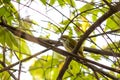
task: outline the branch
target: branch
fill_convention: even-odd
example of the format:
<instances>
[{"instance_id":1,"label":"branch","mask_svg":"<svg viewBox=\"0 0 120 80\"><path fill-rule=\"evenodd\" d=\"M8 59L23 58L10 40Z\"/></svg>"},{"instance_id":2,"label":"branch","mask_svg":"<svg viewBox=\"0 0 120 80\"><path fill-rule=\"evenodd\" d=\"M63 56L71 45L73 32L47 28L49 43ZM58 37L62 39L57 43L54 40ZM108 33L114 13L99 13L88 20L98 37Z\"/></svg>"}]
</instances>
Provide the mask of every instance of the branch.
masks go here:
<instances>
[{"instance_id":1,"label":"branch","mask_svg":"<svg viewBox=\"0 0 120 80\"><path fill-rule=\"evenodd\" d=\"M107 32L94 35L91 35L87 38L94 38L92 37L102 36L102 35L114 33L120 31L120 29L116 29L116 30L109 31Z\"/></svg>"},{"instance_id":2,"label":"branch","mask_svg":"<svg viewBox=\"0 0 120 80\"><path fill-rule=\"evenodd\" d=\"M85 59L74 54L72 54L63 50L53 46L50 44L46 42L40 38L37 38L28 34L17 29L11 26L1 22L0 24L2 28L3 27L4 27L10 31L15 35L22 38L30 41L33 42L37 43L44 46L44 47L48 47L46 48L51 49L61 54L62 55L66 56L70 56L75 58L77 58L75 59L74 60L78 61L76 59L78 59L84 60L93 64L97 65L101 67L106 68L113 71L120 73L120 70L115 69L113 68L109 68L105 66L90 60L86 59ZM7 67L5 67L5 68L0 70L0 72L2 72L11 68L14 66L15 66L20 63L18 62L15 63ZM37 53L39 54L36 54L30 57L23 59L21 62L25 61L29 59L33 58L33 56L38 55L41 53Z\"/></svg>"},{"instance_id":3,"label":"branch","mask_svg":"<svg viewBox=\"0 0 120 80\"><path fill-rule=\"evenodd\" d=\"M62 69L59 71L59 75L58 75L56 80L62 80L62 78L65 72L68 68L69 65L72 60L72 58L73 57L69 56L68 57L67 56L63 66L62 65Z\"/></svg>"},{"instance_id":4,"label":"branch","mask_svg":"<svg viewBox=\"0 0 120 80\"><path fill-rule=\"evenodd\" d=\"M14 80L18 80L14 74L10 71L9 70L8 68L7 72L11 75ZM6 65L5 63L0 61L1 64L5 69Z\"/></svg>"},{"instance_id":5,"label":"branch","mask_svg":"<svg viewBox=\"0 0 120 80\"><path fill-rule=\"evenodd\" d=\"M89 53L93 53L93 54L100 54L100 55L113 56L115 55L115 57L120 57L120 53L117 53L115 52L114 53L110 51L107 51L107 50L99 50L99 49L95 49L95 48L84 47L83 49L85 49L83 51L89 52ZM54 44L58 44L58 46L63 46L63 44L60 41L59 44L58 44L58 41L55 41L55 40L50 40L50 39L41 39L50 44L53 44L54 45ZM117 31L120 30L120 29L114 30ZM93 35L93 36L96 36L96 35ZM110 32L111 33L111 31ZM113 32L114 32L114 31ZM109 32L108 32L109 33ZM99 34L98 34L99 35ZM92 37L92 36L91 37ZM1 46L0 46L1 47ZM114 55L113 54L114 54Z\"/></svg>"},{"instance_id":6,"label":"branch","mask_svg":"<svg viewBox=\"0 0 120 80\"><path fill-rule=\"evenodd\" d=\"M109 67L105 65L103 65L94 61L87 59L81 57L76 55L72 54L74 58L73 59L78 62L80 62L80 60L82 60L93 64L106 69L119 73L120 73L120 70ZM21 60L17 62L6 67L0 70L0 73L4 71L8 70L13 67L17 65L18 64L20 63L18 62L24 62L39 55L42 53L46 52L46 51L50 49L46 49L42 51L35 54L31 56ZM3 64L2 60L1 62L0 60L0 64ZM71 56L70 54L69 56Z\"/></svg>"},{"instance_id":7,"label":"branch","mask_svg":"<svg viewBox=\"0 0 120 80\"><path fill-rule=\"evenodd\" d=\"M14 35L24 39L38 44L47 48L52 49L52 50L57 52L61 54L62 55L66 56L71 55L71 56L74 55L70 53L56 47L48 43L41 38L38 38L24 32L18 29L6 24L7 23L1 22L0 23L1 26L0 27L6 28L8 30L14 34Z\"/></svg>"},{"instance_id":8,"label":"branch","mask_svg":"<svg viewBox=\"0 0 120 80\"><path fill-rule=\"evenodd\" d=\"M42 53L46 52L46 51L50 49L46 49L42 51L35 54L24 59L20 60L17 62L8 66L7 66L0 70L0 73L6 71L15 66L21 62L21 63L33 58L41 54ZM3 62L1 60L0 63L1 64L3 65Z\"/></svg>"},{"instance_id":9,"label":"branch","mask_svg":"<svg viewBox=\"0 0 120 80\"><path fill-rule=\"evenodd\" d=\"M114 53L110 51L104 50L95 49L95 48L84 47L83 49L85 50L82 50L90 53L104 55L109 56L114 56L115 55L115 57L120 57L120 53L115 53L114 51ZM44 41L50 44L57 44L59 45L57 46L62 46L64 45L60 42L58 43L58 41L47 39L43 39ZM114 30L116 31L120 30L120 29L116 29L118 30ZM111 34L111 31L110 32ZM113 32L114 32L114 31L113 30ZM93 34L93 36L94 36L94 35ZM96 36L96 35L95 34L95 36ZM92 37L92 36L91 35L91 37ZM113 55L113 54L114 54L114 55Z\"/></svg>"}]
</instances>

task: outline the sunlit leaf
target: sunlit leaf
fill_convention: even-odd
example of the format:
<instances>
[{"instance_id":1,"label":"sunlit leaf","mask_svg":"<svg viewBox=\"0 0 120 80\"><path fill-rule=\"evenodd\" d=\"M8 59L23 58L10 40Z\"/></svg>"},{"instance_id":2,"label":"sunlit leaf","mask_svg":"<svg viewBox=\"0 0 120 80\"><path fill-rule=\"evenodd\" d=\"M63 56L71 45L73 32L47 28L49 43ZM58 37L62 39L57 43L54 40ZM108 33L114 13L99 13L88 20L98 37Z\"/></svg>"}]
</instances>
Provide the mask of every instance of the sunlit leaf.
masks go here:
<instances>
[{"instance_id":1,"label":"sunlit leaf","mask_svg":"<svg viewBox=\"0 0 120 80\"><path fill-rule=\"evenodd\" d=\"M69 66L69 67L65 73L64 76L65 79L70 79L68 78L72 79L76 79L81 80L86 78L88 77L84 75L87 75L83 72L87 70L89 72L90 72L87 67L77 62L73 61L72 61Z\"/></svg>"},{"instance_id":2,"label":"sunlit leaf","mask_svg":"<svg viewBox=\"0 0 120 80\"><path fill-rule=\"evenodd\" d=\"M120 78L120 74L117 74L117 77Z\"/></svg>"},{"instance_id":3,"label":"sunlit leaf","mask_svg":"<svg viewBox=\"0 0 120 80\"><path fill-rule=\"evenodd\" d=\"M61 33L61 29L64 30L61 28L60 28L57 26L51 23L48 23L48 25L47 29L48 29L56 33Z\"/></svg>"},{"instance_id":4,"label":"sunlit leaf","mask_svg":"<svg viewBox=\"0 0 120 80\"><path fill-rule=\"evenodd\" d=\"M19 49L22 53L27 54L29 54L30 56L31 52L26 42L22 39L18 42L20 42L19 45Z\"/></svg>"},{"instance_id":5,"label":"sunlit leaf","mask_svg":"<svg viewBox=\"0 0 120 80\"><path fill-rule=\"evenodd\" d=\"M90 57L96 60L100 60L101 59L101 55L98 55L90 53Z\"/></svg>"},{"instance_id":6,"label":"sunlit leaf","mask_svg":"<svg viewBox=\"0 0 120 80\"><path fill-rule=\"evenodd\" d=\"M61 61L62 61L66 58L64 56L59 54L55 52L53 52L54 54L54 58L56 58L60 60Z\"/></svg>"},{"instance_id":7,"label":"sunlit leaf","mask_svg":"<svg viewBox=\"0 0 120 80\"><path fill-rule=\"evenodd\" d=\"M0 9L0 14L1 12L0 16L6 15L5 14L6 10L4 9L6 8L2 7Z\"/></svg>"},{"instance_id":8,"label":"sunlit leaf","mask_svg":"<svg viewBox=\"0 0 120 80\"><path fill-rule=\"evenodd\" d=\"M58 0L59 5L60 5L62 8L65 4L64 0Z\"/></svg>"},{"instance_id":9,"label":"sunlit leaf","mask_svg":"<svg viewBox=\"0 0 120 80\"><path fill-rule=\"evenodd\" d=\"M82 24L81 26L81 23L78 22L74 23L78 26L74 26L74 30L78 36L79 36L83 34L83 32L81 28Z\"/></svg>"},{"instance_id":10,"label":"sunlit leaf","mask_svg":"<svg viewBox=\"0 0 120 80\"><path fill-rule=\"evenodd\" d=\"M16 17L16 20L19 16L19 14L15 7L12 3L9 3L8 7L9 7L11 12L12 12L13 15L12 16L14 17L13 21Z\"/></svg>"},{"instance_id":11,"label":"sunlit leaf","mask_svg":"<svg viewBox=\"0 0 120 80\"><path fill-rule=\"evenodd\" d=\"M59 24L66 25L71 21L69 20L64 20Z\"/></svg>"},{"instance_id":12,"label":"sunlit leaf","mask_svg":"<svg viewBox=\"0 0 120 80\"><path fill-rule=\"evenodd\" d=\"M11 33L7 30L1 27L0 28L0 33L1 37L0 41L4 46L5 44L5 43L11 48L13 49L14 46L18 46L18 42L15 38L12 33ZM4 34L3 35L3 33L4 33Z\"/></svg>"},{"instance_id":13,"label":"sunlit leaf","mask_svg":"<svg viewBox=\"0 0 120 80\"><path fill-rule=\"evenodd\" d=\"M39 0L45 5L46 5L46 0Z\"/></svg>"},{"instance_id":14,"label":"sunlit leaf","mask_svg":"<svg viewBox=\"0 0 120 80\"><path fill-rule=\"evenodd\" d=\"M17 0L18 3L20 3L20 0Z\"/></svg>"},{"instance_id":15,"label":"sunlit leaf","mask_svg":"<svg viewBox=\"0 0 120 80\"><path fill-rule=\"evenodd\" d=\"M114 15L107 19L105 30L112 29L110 30L114 30L120 28L119 25L120 27L120 21L119 23L120 19L119 16L120 18L120 13L116 13L118 14Z\"/></svg>"},{"instance_id":16,"label":"sunlit leaf","mask_svg":"<svg viewBox=\"0 0 120 80\"><path fill-rule=\"evenodd\" d=\"M5 4L0 8L0 12L1 12L0 16L4 17L5 21L6 19L7 24L10 24L11 25L13 20L14 22L19 16L19 15L18 11L17 11L12 3L8 3L10 4Z\"/></svg>"},{"instance_id":17,"label":"sunlit leaf","mask_svg":"<svg viewBox=\"0 0 120 80\"><path fill-rule=\"evenodd\" d=\"M21 52L25 54L31 54L31 52L28 46L25 41L20 39L16 39L16 38L12 33L5 29L1 27L0 28L0 33L1 37L0 38L0 42L3 46L7 45L7 46L11 48L9 49L18 50L16 51ZM19 52L18 54L20 54ZM3 35L3 33L4 33L4 34ZM21 53L21 55L22 55L22 54Z\"/></svg>"},{"instance_id":18,"label":"sunlit leaf","mask_svg":"<svg viewBox=\"0 0 120 80\"><path fill-rule=\"evenodd\" d=\"M12 0L3 0L4 3L8 3Z\"/></svg>"},{"instance_id":19,"label":"sunlit leaf","mask_svg":"<svg viewBox=\"0 0 120 80\"><path fill-rule=\"evenodd\" d=\"M83 31L85 32L90 26L89 22L85 17L81 17L82 22L83 21L81 25Z\"/></svg>"},{"instance_id":20,"label":"sunlit leaf","mask_svg":"<svg viewBox=\"0 0 120 80\"><path fill-rule=\"evenodd\" d=\"M93 8L95 6L92 4L88 4L90 3L86 4L81 8L80 9L81 12L88 10Z\"/></svg>"},{"instance_id":21,"label":"sunlit leaf","mask_svg":"<svg viewBox=\"0 0 120 80\"><path fill-rule=\"evenodd\" d=\"M10 78L10 74L6 71L1 73L0 74L0 79L3 80L13 80Z\"/></svg>"},{"instance_id":22,"label":"sunlit leaf","mask_svg":"<svg viewBox=\"0 0 120 80\"><path fill-rule=\"evenodd\" d=\"M75 7L75 1L73 0L66 0L64 1L70 5L70 6Z\"/></svg>"},{"instance_id":23,"label":"sunlit leaf","mask_svg":"<svg viewBox=\"0 0 120 80\"><path fill-rule=\"evenodd\" d=\"M50 5L53 5L54 4L56 0L50 0Z\"/></svg>"},{"instance_id":24,"label":"sunlit leaf","mask_svg":"<svg viewBox=\"0 0 120 80\"><path fill-rule=\"evenodd\" d=\"M0 73L0 80L12 80L9 73L7 71L3 71L5 72ZM0 68L4 68L3 67L0 63Z\"/></svg>"},{"instance_id":25,"label":"sunlit leaf","mask_svg":"<svg viewBox=\"0 0 120 80\"><path fill-rule=\"evenodd\" d=\"M40 59L36 61L32 64L30 68L30 72L34 79L46 79L51 80L56 79L57 76L59 71L58 72L59 69L57 65L59 64L59 63L58 59L52 58L52 56L42 56L42 59Z\"/></svg>"},{"instance_id":26,"label":"sunlit leaf","mask_svg":"<svg viewBox=\"0 0 120 80\"><path fill-rule=\"evenodd\" d=\"M27 33L32 35L32 30L29 30L32 28L32 24L35 24L32 22L33 21L28 18L30 17L26 17L26 18L21 20L20 23L20 25L19 25L23 31Z\"/></svg>"},{"instance_id":27,"label":"sunlit leaf","mask_svg":"<svg viewBox=\"0 0 120 80\"><path fill-rule=\"evenodd\" d=\"M58 71L59 69L59 71L63 68L64 62L61 62L59 65Z\"/></svg>"},{"instance_id":28,"label":"sunlit leaf","mask_svg":"<svg viewBox=\"0 0 120 80\"><path fill-rule=\"evenodd\" d=\"M95 21L97 20L98 16L98 14L100 10L96 9L98 10L94 10L92 13L92 20Z\"/></svg>"}]
</instances>

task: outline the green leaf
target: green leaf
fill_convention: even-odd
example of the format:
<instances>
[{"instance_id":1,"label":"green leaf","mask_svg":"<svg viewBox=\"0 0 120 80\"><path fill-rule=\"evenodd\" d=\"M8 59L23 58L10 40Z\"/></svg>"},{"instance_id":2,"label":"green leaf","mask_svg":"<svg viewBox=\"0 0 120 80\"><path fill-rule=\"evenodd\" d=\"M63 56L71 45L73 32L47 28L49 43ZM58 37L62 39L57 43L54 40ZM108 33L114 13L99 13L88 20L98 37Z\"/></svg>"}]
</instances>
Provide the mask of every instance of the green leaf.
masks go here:
<instances>
[{"instance_id":1,"label":"green leaf","mask_svg":"<svg viewBox=\"0 0 120 80\"><path fill-rule=\"evenodd\" d=\"M16 9L13 5L14 4L10 3L8 4L4 4L0 9L0 14L1 12L0 16L3 16L6 21L10 26L14 20L15 21L17 18L18 20L19 14Z\"/></svg>"},{"instance_id":2,"label":"green leaf","mask_svg":"<svg viewBox=\"0 0 120 80\"><path fill-rule=\"evenodd\" d=\"M97 19L98 17L98 14L100 10L96 9L98 10L94 10L92 13L92 19L94 23Z\"/></svg>"},{"instance_id":3,"label":"green leaf","mask_svg":"<svg viewBox=\"0 0 120 80\"><path fill-rule=\"evenodd\" d=\"M0 43L4 46L6 45L10 48L14 50L20 51L21 52L25 54L31 54L31 52L25 41L21 39L16 39L16 38L12 33L5 29L1 27L0 28L0 37L1 35L0 39ZM22 54L17 52L18 55L19 53L22 58ZM4 34L3 35L3 33L4 33Z\"/></svg>"},{"instance_id":4,"label":"green leaf","mask_svg":"<svg viewBox=\"0 0 120 80\"><path fill-rule=\"evenodd\" d=\"M81 12L91 9L95 6L92 4L86 3L88 4L86 4L81 8L80 9Z\"/></svg>"},{"instance_id":5,"label":"green leaf","mask_svg":"<svg viewBox=\"0 0 120 80\"><path fill-rule=\"evenodd\" d=\"M32 22L34 24L32 20L30 19L28 18L30 17L26 17L26 18L19 21L20 23L21 29L27 33L31 35L32 35L32 31L30 30L32 27Z\"/></svg>"},{"instance_id":6,"label":"green leaf","mask_svg":"<svg viewBox=\"0 0 120 80\"><path fill-rule=\"evenodd\" d=\"M0 73L0 80L11 80L10 75L7 71L3 71L5 72ZM3 67L0 63L0 67L2 70Z\"/></svg>"},{"instance_id":7,"label":"green leaf","mask_svg":"<svg viewBox=\"0 0 120 80\"><path fill-rule=\"evenodd\" d=\"M6 32L6 38L7 38L6 42L8 46L12 49L14 49L14 46L18 46L19 44L15 37L12 33L8 32Z\"/></svg>"},{"instance_id":8,"label":"green leaf","mask_svg":"<svg viewBox=\"0 0 120 80\"><path fill-rule=\"evenodd\" d=\"M20 51L18 45L19 47L19 44L16 38L12 33L5 29L4 28L1 32L0 30L0 33L5 33L3 34L2 35L0 41L0 43L4 46L8 46L10 49ZM21 54L19 52L20 55L17 57L22 58ZM16 54L18 53L17 51ZM1 29L2 29L2 28L1 27Z\"/></svg>"},{"instance_id":9,"label":"green leaf","mask_svg":"<svg viewBox=\"0 0 120 80\"><path fill-rule=\"evenodd\" d=\"M47 29L52 31L56 33L61 33L61 31L59 27L51 23L48 23L48 28ZM62 28L62 30L63 30L63 29Z\"/></svg>"},{"instance_id":10,"label":"green leaf","mask_svg":"<svg viewBox=\"0 0 120 80\"><path fill-rule=\"evenodd\" d=\"M75 33L79 36L83 34L82 29L81 31L81 27L82 25L78 22L74 23L78 26L73 26Z\"/></svg>"},{"instance_id":11,"label":"green leaf","mask_svg":"<svg viewBox=\"0 0 120 80\"><path fill-rule=\"evenodd\" d=\"M119 23L120 19L119 16L120 18L120 12L118 13L115 14L117 15L114 15L107 19L106 24L105 30L111 29L112 30L119 29L120 27L119 28L120 24L120 21Z\"/></svg>"},{"instance_id":12,"label":"green leaf","mask_svg":"<svg viewBox=\"0 0 120 80\"><path fill-rule=\"evenodd\" d=\"M60 22L60 24L65 25L66 25L71 21L69 20L62 20L64 21Z\"/></svg>"},{"instance_id":13,"label":"green leaf","mask_svg":"<svg viewBox=\"0 0 120 80\"><path fill-rule=\"evenodd\" d=\"M65 57L62 55L55 52L53 52L55 58L61 60L59 61L64 61Z\"/></svg>"},{"instance_id":14,"label":"green leaf","mask_svg":"<svg viewBox=\"0 0 120 80\"><path fill-rule=\"evenodd\" d=\"M79 73L80 68L80 64L78 62L74 61L72 61L70 65L69 66L70 70L71 69L72 74L73 74L77 75L75 74Z\"/></svg>"},{"instance_id":15,"label":"green leaf","mask_svg":"<svg viewBox=\"0 0 120 80\"><path fill-rule=\"evenodd\" d=\"M117 74L117 78L120 78L120 74Z\"/></svg>"},{"instance_id":16,"label":"green leaf","mask_svg":"<svg viewBox=\"0 0 120 80\"><path fill-rule=\"evenodd\" d=\"M65 2L67 2L71 7L75 7L76 5L75 6L75 1L73 0L65 0Z\"/></svg>"},{"instance_id":17,"label":"green leaf","mask_svg":"<svg viewBox=\"0 0 120 80\"><path fill-rule=\"evenodd\" d=\"M5 38L4 27L3 29L0 25L0 42L4 47L5 45ZM3 35L3 33L4 33L4 34Z\"/></svg>"},{"instance_id":18,"label":"green leaf","mask_svg":"<svg viewBox=\"0 0 120 80\"><path fill-rule=\"evenodd\" d=\"M91 54L90 52L90 57L96 60L97 61L101 59L101 55Z\"/></svg>"},{"instance_id":19,"label":"green leaf","mask_svg":"<svg viewBox=\"0 0 120 80\"><path fill-rule=\"evenodd\" d=\"M12 11L13 16L12 14L13 18L14 16L13 21L14 19L19 17L19 14L15 7L12 3L9 3L8 7L9 7L11 13Z\"/></svg>"},{"instance_id":20,"label":"green leaf","mask_svg":"<svg viewBox=\"0 0 120 80\"><path fill-rule=\"evenodd\" d=\"M63 77L64 78L69 79L70 77L70 80L78 80L76 79L80 80L84 80L83 78L88 77L84 75L86 74L83 72L87 70L89 73L89 69L85 66L75 61L72 61L69 66L69 67L65 73ZM85 80L88 80L86 78Z\"/></svg>"},{"instance_id":21,"label":"green leaf","mask_svg":"<svg viewBox=\"0 0 120 80\"><path fill-rule=\"evenodd\" d=\"M31 53L31 52L26 42L24 42L26 41L22 39L18 39L20 40L19 43L20 41L19 46L16 47L18 47L17 51L18 50L23 53L27 55L30 55Z\"/></svg>"},{"instance_id":22,"label":"green leaf","mask_svg":"<svg viewBox=\"0 0 120 80\"><path fill-rule=\"evenodd\" d=\"M3 54L0 53L0 60L3 60Z\"/></svg>"},{"instance_id":23,"label":"green leaf","mask_svg":"<svg viewBox=\"0 0 120 80\"><path fill-rule=\"evenodd\" d=\"M58 59L54 58L51 56L42 56L41 59L38 60L33 63L30 67L30 72L33 77L33 79L35 79L36 80L36 79L40 80L44 79L51 80L56 80L57 74L58 76L59 68L57 67L60 63Z\"/></svg>"},{"instance_id":24,"label":"green leaf","mask_svg":"<svg viewBox=\"0 0 120 80\"><path fill-rule=\"evenodd\" d=\"M45 5L46 5L46 0L39 0Z\"/></svg>"},{"instance_id":25,"label":"green leaf","mask_svg":"<svg viewBox=\"0 0 120 80\"><path fill-rule=\"evenodd\" d=\"M0 73L0 80L11 80L10 75L7 71Z\"/></svg>"},{"instance_id":26,"label":"green leaf","mask_svg":"<svg viewBox=\"0 0 120 80\"><path fill-rule=\"evenodd\" d=\"M0 16L6 15L5 14L6 11L4 7L1 7L0 10Z\"/></svg>"},{"instance_id":27,"label":"green leaf","mask_svg":"<svg viewBox=\"0 0 120 80\"><path fill-rule=\"evenodd\" d=\"M71 27L68 27L69 31L68 32L69 34L67 35L72 36L73 35L73 31Z\"/></svg>"},{"instance_id":28,"label":"green leaf","mask_svg":"<svg viewBox=\"0 0 120 80\"><path fill-rule=\"evenodd\" d=\"M11 0L3 0L3 3L10 3Z\"/></svg>"},{"instance_id":29,"label":"green leaf","mask_svg":"<svg viewBox=\"0 0 120 80\"><path fill-rule=\"evenodd\" d=\"M54 4L56 0L50 0L50 5L53 5Z\"/></svg>"},{"instance_id":30,"label":"green leaf","mask_svg":"<svg viewBox=\"0 0 120 80\"><path fill-rule=\"evenodd\" d=\"M17 0L18 3L20 3L20 0Z\"/></svg>"},{"instance_id":31,"label":"green leaf","mask_svg":"<svg viewBox=\"0 0 120 80\"><path fill-rule=\"evenodd\" d=\"M60 5L62 8L65 4L64 0L58 0L59 5Z\"/></svg>"},{"instance_id":32,"label":"green leaf","mask_svg":"<svg viewBox=\"0 0 120 80\"><path fill-rule=\"evenodd\" d=\"M1 27L0 28L0 35L1 35L0 39L1 37L0 42L2 45L5 45L5 43L11 48L13 49L14 46L18 46L18 43L14 36L11 34L13 33L11 33L7 30ZM4 33L4 34L3 35L3 33Z\"/></svg>"}]
</instances>

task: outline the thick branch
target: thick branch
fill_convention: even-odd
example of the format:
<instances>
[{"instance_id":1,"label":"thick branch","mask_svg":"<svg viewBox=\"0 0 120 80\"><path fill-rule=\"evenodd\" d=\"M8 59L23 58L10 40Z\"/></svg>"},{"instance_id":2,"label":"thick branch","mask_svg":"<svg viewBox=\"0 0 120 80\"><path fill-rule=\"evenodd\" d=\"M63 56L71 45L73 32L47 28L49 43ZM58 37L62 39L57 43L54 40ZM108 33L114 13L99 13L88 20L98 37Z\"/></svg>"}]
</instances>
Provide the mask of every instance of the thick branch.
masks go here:
<instances>
[{"instance_id":1,"label":"thick branch","mask_svg":"<svg viewBox=\"0 0 120 80\"><path fill-rule=\"evenodd\" d=\"M35 37L24 32L18 29L6 24L7 23L0 22L1 27L3 27L10 31L11 32L15 35L26 40L36 43L47 48L49 48L65 56L69 56L67 55L71 54L71 56L74 55L70 53L53 46L53 45L50 44L43 40L43 39Z\"/></svg>"},{"instance_id":2,"label":"thick branch","mask_svg":"<svg viewBox=\"0 0 120 80\"><path fill-rule=\"evenodd\" d=\"M74 54L72 54L63 50L53 46L42 40L38 38L34 37L30 35L15 28L6 24L2 23L0 23L1 26L4 27L10 31L15 35L24 39L37 43L43 46L53 50L65 56L70 56L75 58L77 58L74 60L78 61L76 60L77 59L79 59L84 60L91 63L99 66L113 71L120 73L120 70L115 69L113 68L109 68L103 65L87 59L85 59ZM5 71L6 70L11 68L19 63L20 62L16 62L16 63L1 70L0 71L1 72ZM24 59L27 60L29 59ZM29 58L30 60L30 57Z\"/></svg>"},{"instance_id":3,"label":"thick branch","mask_svg":"<svg viewBox=\"0 0 120 80\"><path fill-rule=\"evenodd\" d=\"M62 80L62 78L65 72L68 68L69 65L72 60L72 58L73 57L70 56L66 57L66 59L64 65L63 65L61 70L59 71L59 75L57 76L57 80Z\"/></svg>"},{"instance_id":4,"label":"thick branch","mask_svg":"<svg viewBox=\"0 0 120 80\"><path fill-rule=\"evenodd\" d=\"M114 56L115 55L116 57L120 57L120 53L114 53L110 51L104 50L95 49L95 48L84 47L84 49L83 47L84 51L95 54L105 55L108 56ZM49 38L49 40L45 39L42 39L46 42L52 44L57 44L58 42L54 40L50 40ZM63 46L61 42L59 42L58 46ZM119 30L120 30L120 29L119 28ZM114 54L114 55L113 55L113 54Z\"/></svg>"},{"instance_id":5,"label":"thick branch","mask_svg":"<svg viewBox=\"0 0 120 80\"><path fill-rule=\"evenodd\" d=\"M87 38L91 38L104 35L106 34L110 34L120 31L120 29L116 29L116 30L109 31L107 32L94 35L91 35Z\"/></svg>"},{"instance_id":6,"label":"thick branch","mask_svg":"<svg viewBox=\"0 0 120 80\"><path fill-rule=\"evenodd\" d=\"M103 55L107 56L114 56L115 55L115 57L120 57L120 53L118 53L114 52L114 53L110 51L97 49L93 48L86 47L82 48L85 49L82 51L84 51L95 54L99 54L105 56ZM54 40L50 40L49 38L49 40L45 39L42 39L46 42L52 44L57 44L58 42ZM58 46L63 46L61 42L59 42ZM119 30L120 30L120 29L119 28ZM113 54L114 54L114 55L113 55Z\"/></svg>"}]
</instances>

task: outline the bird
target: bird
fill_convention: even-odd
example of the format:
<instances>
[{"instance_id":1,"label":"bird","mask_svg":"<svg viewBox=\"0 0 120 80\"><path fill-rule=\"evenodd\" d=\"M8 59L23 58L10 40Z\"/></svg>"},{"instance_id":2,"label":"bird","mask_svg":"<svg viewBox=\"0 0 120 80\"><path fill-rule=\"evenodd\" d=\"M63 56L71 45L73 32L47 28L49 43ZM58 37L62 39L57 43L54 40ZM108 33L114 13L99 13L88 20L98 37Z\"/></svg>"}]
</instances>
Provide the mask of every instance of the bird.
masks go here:
<instances>
[{"instance_id":1,"label":"bird","mask_svg":"<svg viewBox=\"0 0 120 80\"><path fill-rule=\"evenodd\" d=\"M61 40L64 47L68 52L72 52L72 51L77 44L77 41L73 39L67 35L62 35ZM78 52L77 55L81 56L79 57L84 57L83 52L83 47L81 47Z\"/></svg>"}]
</instances>

